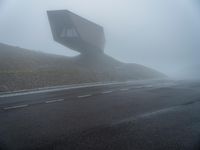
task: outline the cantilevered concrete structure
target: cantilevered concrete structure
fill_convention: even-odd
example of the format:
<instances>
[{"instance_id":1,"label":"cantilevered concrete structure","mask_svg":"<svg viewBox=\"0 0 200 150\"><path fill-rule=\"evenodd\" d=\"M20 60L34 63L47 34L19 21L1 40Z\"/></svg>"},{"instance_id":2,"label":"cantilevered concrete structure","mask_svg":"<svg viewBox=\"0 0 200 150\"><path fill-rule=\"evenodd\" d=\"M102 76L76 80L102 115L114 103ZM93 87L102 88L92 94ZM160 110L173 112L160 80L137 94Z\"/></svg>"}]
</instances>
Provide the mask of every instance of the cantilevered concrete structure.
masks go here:
<instances>
[{"instance_id":1,"label":"cantilevered concrete structure","mask_svg":"<svg viewBox=\"0 0 200 150\"><path fill-rule=\"evenodd\" d=\"M56 10L54 11L49 11L47 12L54 40L63 45L70 48L71 49L79 52L83 54L103 53L104 52L105 40L104 31L103 27L100 26L75 14L67 10Z\"/></svg>"}]
</instances>

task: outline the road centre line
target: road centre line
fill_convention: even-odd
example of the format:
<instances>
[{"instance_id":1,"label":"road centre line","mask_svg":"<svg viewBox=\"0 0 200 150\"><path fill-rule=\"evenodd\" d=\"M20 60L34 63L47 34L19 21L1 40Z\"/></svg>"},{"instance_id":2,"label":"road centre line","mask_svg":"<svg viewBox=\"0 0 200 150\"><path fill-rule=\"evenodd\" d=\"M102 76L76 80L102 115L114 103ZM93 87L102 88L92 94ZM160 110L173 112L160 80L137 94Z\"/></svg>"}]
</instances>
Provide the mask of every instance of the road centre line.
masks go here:
<instances>
[{"instance_id":1,"label":"road centre line","mask_svg":"<svg viewBox=\"0 0 200 150\"><path fill-rule=\"evenodd\" d=\"M126 88L122 88L124 89L120 89L120 91L128 91L130 89Z\"/></svg>"},{"instance_id":2,"label":"road centre line","mask_svg":"<svg viewBox=\"0 0 200 150\"><path fill-rule=\"evenodd\" d=\"M56 100L51 100L44 102L47 103L52 103L64 101L64 99L58 99Z\"/></svg>"},{"instance_id":3,"label":"road centre line","mask_svg":"<svg viewBox=\"0 0 200 150\"><path fill-rule=\"evenodd\" d=\"M93 95L89 94L87 95L81 95L77 97L79 98L84 98L92 96Z\"/></svg>"},{"instance_id":4,"label":"road centre line","mask_svg":"<svg viewBox=\"0 0 200 150\"><path fill-rule=\"evenodd\" d=\"M102 94L106 94L114 92L112 91L106 91L102 92Z\"/></svg>"},{"instance_id":5,"label":"road centre line","mask_svg":"<svg viewBox=\"0 0 200 150\"><path fill-rule=\"evenodd\" d=\"M13 106L2 108L5 110L15 109L20 108L28 107L30 105L15 105L17 106Z\"/></svg>"}]
</instances>

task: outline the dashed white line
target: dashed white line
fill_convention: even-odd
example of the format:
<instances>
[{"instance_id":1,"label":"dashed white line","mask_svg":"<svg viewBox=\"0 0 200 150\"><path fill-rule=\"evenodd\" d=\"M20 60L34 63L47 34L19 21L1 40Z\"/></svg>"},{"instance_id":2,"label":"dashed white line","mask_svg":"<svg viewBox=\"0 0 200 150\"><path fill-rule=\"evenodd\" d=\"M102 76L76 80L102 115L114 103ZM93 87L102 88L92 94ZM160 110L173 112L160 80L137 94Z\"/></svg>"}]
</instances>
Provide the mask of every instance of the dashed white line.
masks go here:
<instances>
[{"instance_id":1,"label":"dashed white line","mask_svg":"<svg viewBox=\"0 0 200 150\"><path fill-rule=\"evenodd\" d=\"M106 91L102 92L102 94L106 94L114 92L112 91Z\"/></svg>"},{"instance_id":2,"label":"dashed white line","mask_svg":"<svg viewBox=\"0 0 200 150\"><path fill-rule=\"evenodd\" d=\"M16 105L18 106L13 106L2 108L5 110L14 109L27 107L29 105Z\"/></svg>"},{"instance_id":3,"label":"dashed white line","mask_svg":"<svg viewBox=\"0 0 200 150\"><path fill-rule=\"evenodd\" d=\"M130 89L127 88L123 88L125 89L120 89L120 91L128 91Z\"/></svg>"},{"instance_id":4,"label":"dashed white line","mask_svg":"<svg viewBox=\"0 0 200 150\"><path fill-rule=\"evenodd\" d=\"M44 102L47 103L52 103L64 101L64 99L58 99L56 100L51 100Z\"/></svg>"},{"instance_id":5,"label":"dashed white line","mask_svg":"<svg viewBox=\"0 0 200 150\"><path fill-rule=\"evenodd\" d=\"M87 94L89 95L83 95L77 97L79 98L84 98L92 96L93 95Z\"/></svg>"},{"instance_id":6,"label":"dashed white line","mask_svg":"<svg viewBox=\"0 0 200 150\"><path fill-rule=\"evenodd\" d=\"M145 88L152 88L154 86L152 85L146 85Z\"/></svg>"}]
</instances>

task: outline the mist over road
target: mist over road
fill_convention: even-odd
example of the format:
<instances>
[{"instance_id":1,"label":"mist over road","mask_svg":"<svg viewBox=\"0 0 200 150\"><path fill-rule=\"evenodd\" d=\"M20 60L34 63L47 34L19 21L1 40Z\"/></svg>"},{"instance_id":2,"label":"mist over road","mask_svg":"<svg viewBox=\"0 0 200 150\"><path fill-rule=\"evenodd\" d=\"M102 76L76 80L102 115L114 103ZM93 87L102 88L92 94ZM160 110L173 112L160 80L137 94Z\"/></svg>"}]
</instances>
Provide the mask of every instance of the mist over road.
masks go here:
<instances>
[{"instance_id":1,"label":"mist over road","mask_svg":"<svg viewBox=\"0 0 200 150\"><path fill-rule=\"evenodd\" d=\"M48 91L31 93L27 94L22 93L7 95L0 95L0 150L39 149L67 149L74 150L91 149L100 150L105 149L111 150L138 149L142 150L169 149L199 149L200 121L200 81L183 81L161 80L153 80L147 82L143 81L133 82L128 82L116 84L109 84L68 89L60 89Z\"/></svg>"}]
</instances>

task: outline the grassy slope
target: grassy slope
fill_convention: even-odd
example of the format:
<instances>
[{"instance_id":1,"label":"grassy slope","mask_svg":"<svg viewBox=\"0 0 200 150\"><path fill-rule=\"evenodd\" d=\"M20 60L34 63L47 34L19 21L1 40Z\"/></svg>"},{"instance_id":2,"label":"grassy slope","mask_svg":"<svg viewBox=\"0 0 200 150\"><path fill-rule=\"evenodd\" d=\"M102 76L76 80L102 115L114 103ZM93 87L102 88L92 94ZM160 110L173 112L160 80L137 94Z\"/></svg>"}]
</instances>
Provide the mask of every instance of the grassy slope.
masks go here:
<instances>
[{"instance_id":1,"label":"grassy slope","mask_svg":"<svg viewBox=\"0 0 200 150\"><path fill-rule=\"evenodd\" d=\"M67 84L88 82L109 81L121 81L135 79L141 79L163 77L164 75L156 71L140 65L134 64L125 64L118 61L104 54L97 56L93 56L89 58L84 56L79 56L72 58L62 56L43 53L24 49L3 44L0 44L0 91L20 90L23 89L42 87L48 86L61 85Z\"/></svg>"}]
</instances>

